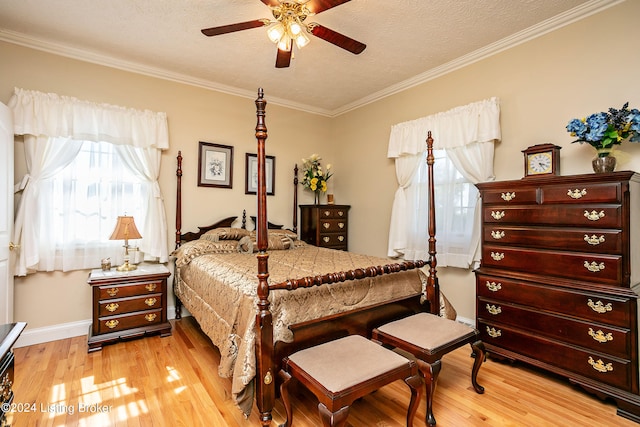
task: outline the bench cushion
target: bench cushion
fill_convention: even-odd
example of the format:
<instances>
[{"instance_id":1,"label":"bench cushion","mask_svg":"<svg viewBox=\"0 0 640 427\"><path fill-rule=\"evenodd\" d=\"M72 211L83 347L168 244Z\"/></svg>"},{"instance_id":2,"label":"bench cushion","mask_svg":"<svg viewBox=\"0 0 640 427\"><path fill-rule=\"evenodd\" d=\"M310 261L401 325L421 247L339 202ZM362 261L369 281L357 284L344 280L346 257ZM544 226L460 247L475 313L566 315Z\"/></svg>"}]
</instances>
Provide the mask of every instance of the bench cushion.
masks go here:
<instances>
[{"instance_id":1,"label":"bench cushion","mask_svg":"<svg viewBox=\"0 0 640 427\"><path fill-rule=\"evenodd\" d=\"M289 356L289 360L305 371L330 392L336 393L402 366L406 365L409 361L405 358L359 335L352 335L299 351Z\"/></svg>"},{"instance_id":2,"label":"bench cushion","mask_svg":"<svg viewBox=\"0 0 640 427\"><path fill-rule=\"evenodd\" d=\"M432 314L424 313L420 313L395 321L391 322L377 328L382 333L393 336L404 341L427 350L431 350L436 349L444 345L475 335L475 329L456 321L443 318Z\"/></svg>"}]
</instances>

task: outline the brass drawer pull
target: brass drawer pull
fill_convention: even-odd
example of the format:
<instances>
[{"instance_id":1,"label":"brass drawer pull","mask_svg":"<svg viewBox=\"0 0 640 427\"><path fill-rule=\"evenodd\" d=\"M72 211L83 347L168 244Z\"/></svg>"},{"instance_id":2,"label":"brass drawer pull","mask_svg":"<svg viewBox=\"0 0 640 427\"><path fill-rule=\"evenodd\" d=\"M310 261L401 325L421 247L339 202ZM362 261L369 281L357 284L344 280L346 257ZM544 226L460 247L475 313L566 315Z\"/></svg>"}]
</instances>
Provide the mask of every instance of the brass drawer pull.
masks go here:
<instances>
[{"instance_id":1,"label":"brass drawer pull","mask_svg":"<svg viewBox=\"0 0 640 427\"><path fill-rule=\"evenodd\" d=\"M116 311L119 307L119 304L115 303L110 303L105 306L105 307L107 311L112 312Z\"/></svg>"},{"instance_id":2,"label":"brass drawer pull","mask_svg":"<svg viewBox=\"0 0 640 427\"><path fill-rule=\"evenodd\" d=\"M590 263L588 261L584 261L584 266L588 271L593 272L599 272L605 269L605 264L601 261L599 264L594 261Z\"/></svg>"},{"instance_id":3,"label":"brass drawer pull","mask_svg":"<svg viewBox=\"0 0 640 427\"><path fill-rule=\"evenodd\" d=\"M345 238L343 237L345 236L338 236L338 240L341 242L343 242Z\"/></svg>"},{"instance_id":4,"label":"brass drawer pull","mask_svg":"<svg viewBox=\"0 0 640 427\"><path fill-rule=\"evenodd\" d=\"M145 315L145 319L149 322L151 322L155 320L158 314L152 313L150 314Z\"/></svg>"},{"instance_id":5,"label":"brass drawer pull","mask_svg":"<svg viewBox=\"0 0 640 427\"><path fill-rule=\"evenodd\" d=\"M501 336L501 330L497 330L494 328L487 326L486 329L488 335L493 338L497 338Z\"/></svg>"},{"instance_id":6,"label":"brass drawer pull","mask_svg":"<svg viewBox=\"0 0 640 427\"><path fill-rule=\"evenodd\" d=\"M503 260L505 256L504 253L492 252L491 253L491 258L495 261L499 261Z\"/></svg>"},{"instance_id":7,"label":"brass drawer pull","mask_svg":"<svg viewBox=\"0 0 640 427\"><path fill-rule=\"evenodd\" d=\"M486 307L487 311L491 314L493 315L497 315L501 313L501 308L500 306L496 307L495 305L491 305L487 304Z\"/></svg>"},{"instance_id":8,"label":"brass drawer pull","mask_svg":"<svg viewBox=\"0 0 640 427\"><path fill-rule=\"evenodd\" d=\"M502 289L501 283L491 282L487 281L486 283L486 287L492 292L496 292Z\"/></svg>"},{"instance_id":9,"label":"brass drawer pull","mask_svg":"<svg viewBox=\"0 0 640 427\"><path fill-rule=\"evenodd\" d=\"M604 211L602 211L598 212L594 210L590 212L589 213L586 209L584 212L584 217L591 221L597 221L605 217L605 215Z\"/></svg>"},{"instance_id":10,"label":"brass drawer pull","mask_svg":"<svg viewBox=\"0 0 640 427\"><path fill-rule=\"evenodd\" d=\"M345 223L341 223L343 222L339 223L338 222L338 226L341 230L342 229L345 227Z\"/></svg>"},{"instance_id":11,"label":"brass drawer pull","mask_svg":"<svg viewBox=\"0 0 640 427\"><path fill-rule=\"evenodd\" d=\"M342 217L345 214L344 211L338 211L338 216Z\"/></svg>"},{"instance_id":12,"label":"brass drawer pull","mask_svg":"<svg viewBox=\"0 0 640 427\"><path fill-rule=\"evenodd\" d=\"M517 194L514 192L509 193L509 192L506 193L501 193L501 197L503 200L508 202L514 199L516 195Z\"/></svg>"},{"instance_id":13,"label":"brass drawer pull","mask_svg":"<svg viewBox=\"0 0 640 427\"><path fill-rule=\"evenodd\" d=\"M586 189L582 189L582 190L577 189L573 190L569 189L567 195L573 199L579 199L586 195L587 195L587 193Z\"/></svg>"},{"instance_id":14,"label":"brass drawer pull","mask_svg":"<svg viewBox=\"0 0 640 427\"><path fill-rule=\"evenodd\" d=\"M116 319L114 319L105 322L105 326L106 326L110 329L116 328L119 323L120 322Z\"/></svg>"},{"instance_id":15,"label":"brass drawer pull","mask_svg":"<svg viewBox=\"0 0 640 427\"><path fill-rule=\"evenodd\" d=\"M157 299L155 298L148 298L144 301L147 306L151 307L155 305L157 301Z\"/></svg>"},{"instance_id":16,"label":"brass drawer pull","mask_svg":"<svg viewBox=\"0 0 640 427\"><path fill-rule=\"evenodd\" d=\"M145 285L145 289L150 292L154 291L156 289L157 285L156 283L152 283Z\"/></svg>"},{"instance_id":17,"label":"brass drawer pull","mask_svg":"<svg viewBox=\"0 0 640 427\"><path fill-rule=\"evenodd\" d=\"M584 241L591 245L595 246L605 242L605 238L603 234L599 237L595 235L590 236L586 234L584 236Z\"/></svg>"},{"instance_id":18,"label":"brass drawer pull","mask_svg":"<svg viewBox=\"0 0 640 427\"><path fill-rule=\"evenodd\" d=\"M596 341L600 343L605 343L609 341L613 341L613 337L612 333L609 333L605 334L602 330L594 331L590 326L588 333L589 337L590 336Z\"/></svg>"},{"instance_id":19,"label":"brass drawer pull","mask_svg":"<svg viewBox=\"0 0 640 427\"><path fill-rule=\"evenodd\" d=\"M109 296L113 297L117 295L119 291L119 289L114 287L114 288L107 289L106 291Z\"/></svg>"},{"instance_id":20,"label":"brass drawer pull","mask_svg":"<svg viewBox=\"0 0 640 427\"><path fill-rule=\"evenodd\" d=\"M491 233L492 238L496 240L499 240L505 237L505 232L500 230L492 230Z\"/></svg>"},{"instance_id":21,"label":"brass drawer pull","mask_svg":"<svg viewBox=\"0 0 640 427\"><path fill-rule=\"evenodd\" d=\"M505 217L505 212L503 211L491 211L491 215L495 220L499 220Z\"/></svg>"},{"instance_id":22,"label":"brass drawer pull","mask_svg":"<svg viewBox=\"0 0 640 427\"><path fill-rule=\"evenodd\" d=\"M327 243L330 241L330 237L325 236L324 238L323 236L323 240L326 244Z\"/></svg>"},{"instance_id":23,"label":"brass drawer pull","mask_svg":"<svg viewBox=\"0 0 640 427\"><path fill-rule=\"evenodd\" d=\"M590 299L588 299L588 301L587 305L594 311L601 314L612 311L612 304L608 302L605 306L602 302L603 301L598 301L595 303Z\"/></svg>"},{"instance_id":24,"label":"brass drawer pull","mask_svg":"<svg viewBox=\"0 0 640 427\"><path fill-rule=\"evenodd\" d=\"M613 367L612 363L608 363L606 364L600 359L599 358L596 362L590 355L588 361L588 362L593 368L595 370L599 372L604 373L613 371Z\"/></svg>"},{"instance_id":25,"label":"brass drawer pull","mask_svg":"<svg viewBox=\"0 0 640 427\"><path fill-rule=\"evenodd\" d=\"M323 226L325 229L329 229L330 227L330 223L325 223L327 222L323 223Z\"/></svg>"},{"instance_id":26,"label":"brass drawer pull","mask_svg":"<svg viewBox=\"0 0 640 427\"><path fill-rule=\"evenodd\" d=\"M329 215L330 217L331 212L329 211L324 211L324 215L328 217Z\"/></svg>"}]
</instances>

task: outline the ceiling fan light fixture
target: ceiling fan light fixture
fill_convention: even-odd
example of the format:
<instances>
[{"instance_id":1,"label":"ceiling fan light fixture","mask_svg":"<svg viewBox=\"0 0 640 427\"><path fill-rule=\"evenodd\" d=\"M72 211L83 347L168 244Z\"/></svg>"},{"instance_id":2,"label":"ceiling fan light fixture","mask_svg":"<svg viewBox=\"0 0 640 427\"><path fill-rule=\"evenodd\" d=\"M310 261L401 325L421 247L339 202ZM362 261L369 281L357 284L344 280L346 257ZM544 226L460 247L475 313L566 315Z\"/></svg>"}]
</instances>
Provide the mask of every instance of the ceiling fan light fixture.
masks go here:
<instances>
[{"instance_id":1,"label":"ceiling fan light fixture","mask_svg":"<svg viewBox=\"0 0 640 427\"><path fill-rule=\"evenodd\" d=\"M286 32L286 30L282 22L276 22L267 30L267 34L269 38L272 42L277 44L279 43Z\"/></svg>"},{"instance_id":2,"label":"ceiling fan light fixture","mask_svg":"<svg viewBox=\"0 0 640 427\"><path fill-rule=\"evenodd\" d=\"M286 33L285 33L277 44L279 49L283 51L291 51L292 45L292 40L290 36Z\"/></svg>"},{"instance_id":3,"label":"ceiling fan light fixture","mask_svg":"<svg viewBox=\"0 0 640 427\"><path fill-rule=\"evenodd\" d=\"M303 32L301 32L295 37L295 41L298 48L301 49L309 43L310 41L309 37Z\"/></svg>"}]
</instances>

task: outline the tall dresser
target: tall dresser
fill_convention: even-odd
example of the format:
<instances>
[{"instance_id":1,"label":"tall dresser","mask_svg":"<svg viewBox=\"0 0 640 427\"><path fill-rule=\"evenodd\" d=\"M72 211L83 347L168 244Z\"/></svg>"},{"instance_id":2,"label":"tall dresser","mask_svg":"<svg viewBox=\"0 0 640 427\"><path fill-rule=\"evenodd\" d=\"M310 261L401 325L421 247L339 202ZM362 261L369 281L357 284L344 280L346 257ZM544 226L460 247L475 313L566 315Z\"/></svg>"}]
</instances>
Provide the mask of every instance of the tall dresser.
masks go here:
<instances>
[{"instance_id":1,"label":"tall dresser","mask_svg":"<svg viewBox=\"0 0 640 427\"><path fill-rule=\"evenodd\" d=\"M349 205L326 205L300 205L300 216L301 220L300 229L300 239L312 245L348 251L348 217Z\"/></svg>"},{"instance_id":2,"label":"tall dresser","mask_svg":"<svg viewBox=\"0 0 640 427\"><path fill-rule=\"evenodd\" d=\"M476 272L477 326L489 353L498 357L526 362L563 376L601 397L610 397L618 404L618 414L640 423L638 312L638 284L640 280L640 175L632 172L535 178L478 184L482 200L482 263Z\"/></svg>"}]
</instances>

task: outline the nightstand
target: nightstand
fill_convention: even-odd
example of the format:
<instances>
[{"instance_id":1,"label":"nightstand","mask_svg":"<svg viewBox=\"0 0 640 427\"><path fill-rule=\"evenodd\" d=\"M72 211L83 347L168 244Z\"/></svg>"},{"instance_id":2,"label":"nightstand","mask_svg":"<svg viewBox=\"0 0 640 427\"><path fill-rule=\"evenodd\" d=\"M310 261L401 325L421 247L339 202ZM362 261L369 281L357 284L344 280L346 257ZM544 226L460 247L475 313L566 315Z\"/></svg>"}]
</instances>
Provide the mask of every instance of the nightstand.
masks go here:
<instances>
[{"instance_id":1,"label":"nightstand","mask_svg":"<svg viewBox=\"0 0 640 427\"><path fill-rule=\"evenodd\" d=\"M171 325L167 319L167 279L170 275L168 268L162 264L140 264L136 270L125 272L118 272L113 268L107 271L99 269L92 270L89 276L88 283L92 288L93 319L88 336L88 352L101 350L103 344L125 339L140 337L146 334L159 333L162 337L171 335Z\"/></svg>"},{"instance_id":2,"label":"nightstand","mask_svg":"<svg viewBox=\"0 0 640 427\"><path fill-rule=\"evenodd\" d=\"M348 217L349 205L300 205L301 221L300 238L307 243L318 246L341 250L348 250Z\"/></svg>"}]
</instances>

